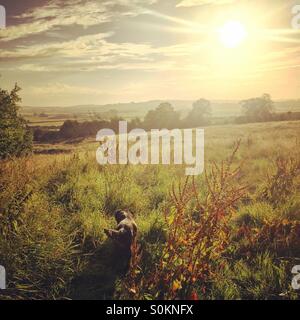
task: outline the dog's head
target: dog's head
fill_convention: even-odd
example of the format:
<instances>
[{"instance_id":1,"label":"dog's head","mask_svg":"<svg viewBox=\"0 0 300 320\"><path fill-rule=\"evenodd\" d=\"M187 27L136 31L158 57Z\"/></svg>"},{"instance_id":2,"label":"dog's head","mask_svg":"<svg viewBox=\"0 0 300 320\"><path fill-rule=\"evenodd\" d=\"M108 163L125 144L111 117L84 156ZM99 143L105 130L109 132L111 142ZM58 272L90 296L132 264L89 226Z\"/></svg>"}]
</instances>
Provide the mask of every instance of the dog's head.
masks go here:
<instances>
[{"instance_id":1,"label":"dog's head","mask_svg":"<svg viewBox=\"0 0 300 320\"><path fill-rule=\"evenodd\" d=\"M127 218L128 217L128 213L125 211L121 210L117 210L115 213L115 218L118 224L123 220Z\"/></svg>"}]
</instances>

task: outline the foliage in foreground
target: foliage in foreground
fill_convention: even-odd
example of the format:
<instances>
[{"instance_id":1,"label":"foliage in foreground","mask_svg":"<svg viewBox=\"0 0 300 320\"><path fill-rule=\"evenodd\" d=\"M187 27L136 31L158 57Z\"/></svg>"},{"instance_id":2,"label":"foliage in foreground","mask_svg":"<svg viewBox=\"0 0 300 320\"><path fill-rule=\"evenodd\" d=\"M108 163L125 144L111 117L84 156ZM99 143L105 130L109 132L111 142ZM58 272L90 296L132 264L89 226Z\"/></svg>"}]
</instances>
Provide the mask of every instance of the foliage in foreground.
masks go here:
<instances>
[{"instance_id":1,"label":"foliage in foreground","mask_svg":"<svg viewBox=\"0 0 300 320\"><path fill-rule=\"evenodd\" d=\"M206 174L206 181L207 189L202 203L194 181L190 186L187 179L183 186L179 185L178 193L173 188L171 197L172 205L165 217L168 233L167 240L163 247L162 254L151 273L146 274L141 266L143 258L139 248L135 248L130 272L121 286L120 294L127 298L138 299L201 299L209 298L220 299L262 299L297 298L297 293L291 287L291 283L287 277L293 265L296 261L293 257L299 257L300 237L300 221L291 221L279 216L269 219L266 215L259 229L244 221L235 229L231 226L232 216L237 213L239 202L243 201L246 194L246 187L239 187L234 180L240 175L240 168L232 169L234 155L237 151L238 145L230 159L220 165L213 163L210 174ZM277 171L273 176L269 177L260 197L264 197L275 206L286 199L293 189L295 177L299 171L299 160L291 159L286 161L277 159ZM284 255L287 259L277 258Z\"/></svg>"},{"instance_id":2,"label":"foliage in foreground","mask_svg":"<svg viewBox=\"0 0 300 320\"><path fill-rule=\"evenodd\" d=\"M19 94L20 89L16 84L14 88L10 93L0 88L0 159L9 157L10 156L18 156L22 155L27 154L31 151L32 147L32 133L28 128L24 119L18 114L20 98L18 92Z\"/></svg>"},{"instance_id":3,"label":"foliage in foreground","mask_svg":"<svg viewBox=\"0 0 300 320\"><path fill-rule=\"evenodd\" d=\"M291 267L299 263L299 220L299 156L292 150L296 149L285 140L276 139L282 156L284 150L290 155L280 160L269 142L264 145L260 140L247 138L247 150L238 151L235 156L222 164L219 160L223 154L232 148L233 142L222 135L222 148L215 147L218 140L209 141L208 146L214 145L214 153L209 149L210 158L216 160L207 175L177 186L179 178L183 181L181 168L157 166L131 166L99 167L94 158L94 152L82 152L66 156L38 156L2 161L0 169L0 264L6 266L8 277L8 290L1 292L1 299L54 299L73 298L87 299L134 298L152 299L163 298L208 299L297 299L297 292L291 289ZM139 226L139 236L135 257L129 274L125 277L119 268L118 256L114 255L114 244L105 238L103 228L113 226L112 212L119 207L132 210ZM240 168L241 153L248 162ZM267 157L275 160L273 169ZM270 172L266 180L267 168ZM273 130L271 137L277 135Z\"/></svg>"}]
</instances>

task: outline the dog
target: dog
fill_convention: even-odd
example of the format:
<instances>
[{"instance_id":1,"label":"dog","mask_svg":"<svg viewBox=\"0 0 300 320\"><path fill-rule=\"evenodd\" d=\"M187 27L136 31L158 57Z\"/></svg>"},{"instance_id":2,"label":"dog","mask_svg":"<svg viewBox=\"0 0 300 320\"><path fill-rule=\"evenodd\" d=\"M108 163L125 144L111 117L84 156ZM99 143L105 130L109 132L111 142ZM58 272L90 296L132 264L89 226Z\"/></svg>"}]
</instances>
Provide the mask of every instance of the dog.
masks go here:
<instances>
[{"instance_id":1,"label":"dog","mask_svg":"<svg viewBox=\"0 0 300 320\"><path fill-rule=\"evenodd\" d=\"M114 215L117 223L116 229L104 229L105 234L116 242L120 250L120 254L124 256L124 259L126 259L130 262L132 254L132 247L136 240L137 234L137 225L133 218L132 214L126 211L122 210L117 210Z\"/></svg>"}]
</instances>

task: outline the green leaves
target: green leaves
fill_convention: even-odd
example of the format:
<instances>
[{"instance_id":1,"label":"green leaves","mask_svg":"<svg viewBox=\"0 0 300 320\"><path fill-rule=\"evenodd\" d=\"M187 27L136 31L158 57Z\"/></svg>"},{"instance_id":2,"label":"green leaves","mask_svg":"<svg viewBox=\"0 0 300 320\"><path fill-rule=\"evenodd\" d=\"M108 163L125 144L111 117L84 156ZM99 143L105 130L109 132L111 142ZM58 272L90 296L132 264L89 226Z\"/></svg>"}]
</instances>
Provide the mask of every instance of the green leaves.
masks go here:
<instances>
[{"instance_id":1,"label":"green leaves","mask_svg":"<svg viewBox=\"0 0 300 320\"><path fill-rule=\"evenodd\" d=\"M21 100L18 93L21 89L16 85L15 85L14 89L10 92L0 89L0 158L6 158L9 156L19 156L27 153L31 151L32 145L32 134L28 127L27 128L26 122L22 117L18 115L18 111L19 107L18 104Z\"/></svg>"}]
</instances>

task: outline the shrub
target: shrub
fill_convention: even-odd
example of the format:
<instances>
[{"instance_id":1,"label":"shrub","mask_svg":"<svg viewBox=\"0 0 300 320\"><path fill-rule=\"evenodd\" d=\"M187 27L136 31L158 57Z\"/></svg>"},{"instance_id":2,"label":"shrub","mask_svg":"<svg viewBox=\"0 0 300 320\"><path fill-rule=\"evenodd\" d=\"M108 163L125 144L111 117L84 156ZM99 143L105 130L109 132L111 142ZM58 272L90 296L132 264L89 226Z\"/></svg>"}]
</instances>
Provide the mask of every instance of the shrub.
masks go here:
<instances>
[{"instance_id":1,"label":"shrub","mask_svg":"<svg viewBox=\"0 0 300 320\"><path fill-rule=\"evenodd\" d=\"M32 149L32 134L28 127L27 128L26 122L18 113L19 108L18 104L21 100L18 93L19 93L20 89L16 84L14 89L10 92L0 89L0 158L6 158L10 156L18 156L29 153Z\"/></svg>"},{"instance_id":2,"label":"shrub","mask_svg":"<svg viewBox=\"0 0 300 320\"><path fill-rule=\"evenodd\" d=\"M295 187L294 183L295 179L298 175L300 168L300 164L299 159L293 158L286 159L279 157L276 161L276 172L272 176L268 176L266 184L261 193L259 198L266 201L270 202L272 205L276 206L287 200L293 192Z\"/></svg>"}]
</instances>

